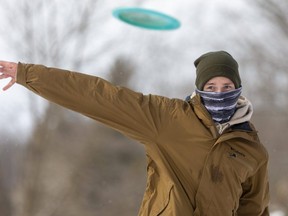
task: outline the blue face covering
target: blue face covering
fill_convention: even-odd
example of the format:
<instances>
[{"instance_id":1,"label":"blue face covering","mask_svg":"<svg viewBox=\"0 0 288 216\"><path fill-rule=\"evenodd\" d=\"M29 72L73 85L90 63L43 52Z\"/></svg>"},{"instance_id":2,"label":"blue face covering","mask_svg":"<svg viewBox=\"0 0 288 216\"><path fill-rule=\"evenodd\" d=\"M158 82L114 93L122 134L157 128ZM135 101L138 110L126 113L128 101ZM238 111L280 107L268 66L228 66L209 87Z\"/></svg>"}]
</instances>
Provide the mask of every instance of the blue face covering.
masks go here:
<instances>
[{"instance_id":1,"label":"blue face covering","mask_svg":"<svg viewBox=\"0 0 288 216\"><path fill-rule=\"evenodd\" d=\"M241 95L242 87L239 88L231 91L225 92L213 92L201 91L197 89L196 88L195 92L200 95L202 102L210 114L211 114L212 118L215 122L222 123L228 122L236 111L236 107L238 99Z\"/></svg>"}]
</instances>

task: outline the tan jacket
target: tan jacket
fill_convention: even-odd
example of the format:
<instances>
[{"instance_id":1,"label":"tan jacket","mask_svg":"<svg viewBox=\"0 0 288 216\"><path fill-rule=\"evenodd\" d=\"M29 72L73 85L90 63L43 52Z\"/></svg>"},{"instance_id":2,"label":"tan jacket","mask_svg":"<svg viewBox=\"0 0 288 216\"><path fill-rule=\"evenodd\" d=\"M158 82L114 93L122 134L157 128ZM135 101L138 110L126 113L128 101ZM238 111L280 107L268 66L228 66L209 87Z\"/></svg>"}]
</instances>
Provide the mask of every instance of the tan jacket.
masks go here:
<instances>
[{"instance_id":1,"label":"tan jacket","mask_svg":"<svg viewBox=\"0 0 288 216\"><path fill-rule=\"evenodd\" d=\"M209 114L200 102L199 96L195 96L189 102L179 99L171 99L164 97L152 95L144 95L122 87L115 86L100 78L73 72L38 65L24 64L19 63L18 69L17 82L48 100L92 118L105 124L142 143L147 151L147 186L139 214L141 216L229 216L233 215L250 216L268 215L268 202L269 196L267 170L268 156L267 152L259 140L256 132L250 123L236 125L225 130L220 136Z\"/></svg>"}]
</instances>

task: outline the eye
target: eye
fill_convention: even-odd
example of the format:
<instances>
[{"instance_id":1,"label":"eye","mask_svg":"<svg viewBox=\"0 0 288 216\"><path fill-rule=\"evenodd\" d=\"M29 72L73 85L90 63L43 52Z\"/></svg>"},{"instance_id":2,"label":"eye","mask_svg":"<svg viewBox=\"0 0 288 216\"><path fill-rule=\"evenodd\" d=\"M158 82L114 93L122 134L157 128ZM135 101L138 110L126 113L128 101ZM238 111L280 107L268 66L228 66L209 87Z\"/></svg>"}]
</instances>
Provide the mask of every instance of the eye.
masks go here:
<instances>
[{"instance_id":1,"label":"eye","mask_svg":"<svg viewBox=\"0 0 288 216\"><path fill-rule=\"evenodd\" d=\"M228 91L235 89L233 85L224 85L223 88L223 90Z\"/></svg>"},{"instance_id":2,"label":"eye","mask_svg":"<svg viewBox=\"0 0 288 216\"><path fill-rule=\"evenodd\" d=\"M214 86L210 85L211 86L207 86L203 89L206 91L214 91Z\"/></svg>"}]
</instances>

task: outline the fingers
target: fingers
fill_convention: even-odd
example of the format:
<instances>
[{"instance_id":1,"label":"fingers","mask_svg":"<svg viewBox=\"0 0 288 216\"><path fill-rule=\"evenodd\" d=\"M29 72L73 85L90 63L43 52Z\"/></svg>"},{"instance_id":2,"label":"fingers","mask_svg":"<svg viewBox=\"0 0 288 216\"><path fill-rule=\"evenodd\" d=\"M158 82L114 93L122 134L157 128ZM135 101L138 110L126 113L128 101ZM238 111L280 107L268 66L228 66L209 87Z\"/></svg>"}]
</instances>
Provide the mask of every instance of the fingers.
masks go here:
<instances>
[{"instance_id":1,"label":"fingers","mask_svg":"<svg viewBox=\"0 0 288 216\"><path fill-rule=\"evenodd\" d=\"M5 72L9 66L9 62L4 61L0 61L0 72Z\"/></svg>"},{"instance_id":2,"label":"fingers","mask_svg":"<svg viewBox=\"0 0 288 216\"><path fill-rule=\"evenodd\" d=\"M0 61L0 79L2 79L11 78L10 82L3 88L4 91L8 89L13 85L16 83L17 69L17 65L19 64L12 62Z\"/></svg>"},{"instance_id":3,"label":"fingers","mask_svg":"<svg viewBox=\"0 0 288 216\"><path fill-rule=\"evenodd\" d=\"M3 73L9 74L12 75L16 73L17 71L17 65L19 64L12 62L0 61L0 72Z\"/></svg>"},{"instance_id":4,"label":"fingers","mask_svg":"<svg viewBox=\"0 0 288 216\"><path fill-rule=\"evenodd\" d=\"M1 74L0 76L0 80L1 79L9 78L10 76L6 74Z\"/></svg>"},{"instance_id":5,"label":"fingers","mask_svg":"<svg viewBox=\"0 0 288 216\"><path fill-rule=\"evenodd\" d=\"M17 68L18 64L13 62L0 61L0 79L2 79L10 77L13 79L16 79L17 73Z\"/></svg>"},{"instance_id":6,"label":"fingers","mask_svg":"<svg viewBox=\"0 0 288 216\"><path fill-rule=\"evenodd\" d=\"M5 61L1 61L0 59L0 65L1 67L5 66L7 62Z\"/></svg>"},{"instance_id":7,"label":"fingers","mask_svg":"<svg viewBox=\"0 0 288 216\"><path fill-rule=\"evenodd\" d=\"M10 87L16 83L15 79L13 79L5 86L4 86L2 90L5 91L9 89Z\"/></svg>"}]
</instances>

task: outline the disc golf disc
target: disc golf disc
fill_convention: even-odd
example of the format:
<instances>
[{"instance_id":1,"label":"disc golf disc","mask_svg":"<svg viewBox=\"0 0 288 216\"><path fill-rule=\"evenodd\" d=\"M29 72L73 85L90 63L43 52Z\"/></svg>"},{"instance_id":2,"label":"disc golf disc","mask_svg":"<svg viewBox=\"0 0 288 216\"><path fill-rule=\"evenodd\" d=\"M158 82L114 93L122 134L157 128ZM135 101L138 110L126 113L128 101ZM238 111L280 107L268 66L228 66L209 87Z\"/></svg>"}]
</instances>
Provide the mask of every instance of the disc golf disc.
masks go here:
<instances>
[{"instance_id":1,"label":"disc golf disc","mask_svg":"<svg viewBox=\"0 0 288 216\"><path fill-rule=\"evenodd\" d=\"M176 19L170 16L160 12L152 10L140 8L128 8L124 7L126 8L118 8L114 10L113 11L113 15L118 19L126 23L136 26L148 29L157 30L171 30L176 29L180 27L180 22Z\"/></svg>"}]
</instances>

